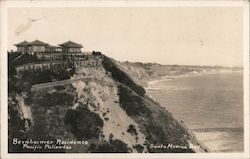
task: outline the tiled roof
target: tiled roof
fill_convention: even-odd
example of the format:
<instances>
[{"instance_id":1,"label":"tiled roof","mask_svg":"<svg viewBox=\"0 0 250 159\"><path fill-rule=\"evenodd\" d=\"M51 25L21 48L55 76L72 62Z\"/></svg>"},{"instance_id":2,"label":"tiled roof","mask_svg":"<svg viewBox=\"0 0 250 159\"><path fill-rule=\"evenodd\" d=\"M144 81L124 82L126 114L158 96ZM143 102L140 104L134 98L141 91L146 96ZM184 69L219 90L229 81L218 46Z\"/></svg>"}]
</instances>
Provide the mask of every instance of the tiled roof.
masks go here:
<instances>
[{"instance_id":1,"label":"tiled roof","mask_svg":"<svg viewBox=\"0 0 250 159\"><path fill-rule=\"evenodd\" d=\"M21 42L17 44L14 45L16 46L25 46L29 44L30 43L26 41L22 41L24 42Z\"/></svg>"},{"instance_id":2,"label":"tiled roof","mask_svg":"<svg viewBox=\"0 0 250 159\"><path fill-rule=\"evenodd\" d=\"M60 46L65 47L70 47L76 48L80 48L84 47L80 44L77 44L77 43L70 41L68 41L62 44L60 44Z\"/></svg>"},{"instance_id":3,"label":"tiled roof","mask_svg":"<svg viewBox=\"0 0 250 159\"><path fill-rule=\"evenodd\" d=\"M48 45L49 48L62 48L60 46Z\"/></svg>"},{"instance_id":4,"label":"tiled roof","mask_svg":"<svg viewBox=\"0 0 250 159\"><path fill-rule=\"evenodd\" d=\"M31 42L30 41L29 45L34 45L43 46L47 46L48 44L43 42L39 40L36 40Z\"/></svg>"},{"instance_id":5,"label":"tiled roof","mask_svg":"<svg viewBox=\"0 0 250 159\"><path fill-rule=\"evenodd\" d=\"M66 43L61 44L58 46L49 45L48 43L43 42L39 40L35 40L31 42L24 41L14 45L17 46L23 46L32 45L41 46L45 46L51 48L58 48L63 47L70 48L68 47L75 48L80 48L84 47L80 44L75 43L75 42L70 41L64 42Z\"/></svg>"}]
</instances>

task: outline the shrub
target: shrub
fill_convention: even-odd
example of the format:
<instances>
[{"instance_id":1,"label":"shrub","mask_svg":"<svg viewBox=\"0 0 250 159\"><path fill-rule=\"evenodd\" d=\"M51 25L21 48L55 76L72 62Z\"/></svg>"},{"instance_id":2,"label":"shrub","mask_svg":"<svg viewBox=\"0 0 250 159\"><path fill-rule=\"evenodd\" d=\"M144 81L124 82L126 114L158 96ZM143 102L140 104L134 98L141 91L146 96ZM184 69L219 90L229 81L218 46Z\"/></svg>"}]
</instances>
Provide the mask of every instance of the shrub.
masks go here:
<instances>
[{"instance_id":1,"label":"shrub","mask_svg":"<svg viewBox=\"0 0 250 159\"><path fill-rule=\"evenodd\" d=\"M142 145L138 144L132 147L134 148L138 151L136 152L142 153L144 149L144 147Z\"/></svg>"},{"instance_id":2,"label":"shrub","mask_svg":"<svg viewBox=\"0 0 250 159\"><path fill-rule=\"evenodd\" d=\"M120 105L126 112L129 116L143 115L148 115L150 114L150 110L146 107L143 101L142 97L139 96L135 94L133 95L131 91L127 88L121 85L119 86L118 87L118 92Z\"/></svg>"},{"instance_id":3,"label":"shrub","mask_svg":"<svg viewBox=\"0 0 250 159\"><path fill-rule=\"evenodd\" d=\"M96 51L98 52L94 51L93 50L92 55L97 56L102 55L101 52Z\"/></svg>"},{"instance_id":4,"label":"shrub","mask_svg":"<svg viewBox=\"0 0 250 159\"><path fill-rule=\"evenodd\" d=\"M131 134L132 135L138 135L138 134L134 125L132 124L130 124L128 130L127 128L127 132Z\"/></svg>"},{"instance_id":5,"label":"shrub","mask_svg":"<svg viewBox=\"0 0 250 159\"><path fill-rule=\"evenodd\" d=\"M103 120L96 114L92 112L88 109L83 107L79 107L75 110L71 110L73 109L68 110L65 116L65 121L64 119L65 124L69 126L70 128L71 133L79 140L85 139L98 138L101 131L101 129L103 126Z\"/></svg>"}]
</instances>

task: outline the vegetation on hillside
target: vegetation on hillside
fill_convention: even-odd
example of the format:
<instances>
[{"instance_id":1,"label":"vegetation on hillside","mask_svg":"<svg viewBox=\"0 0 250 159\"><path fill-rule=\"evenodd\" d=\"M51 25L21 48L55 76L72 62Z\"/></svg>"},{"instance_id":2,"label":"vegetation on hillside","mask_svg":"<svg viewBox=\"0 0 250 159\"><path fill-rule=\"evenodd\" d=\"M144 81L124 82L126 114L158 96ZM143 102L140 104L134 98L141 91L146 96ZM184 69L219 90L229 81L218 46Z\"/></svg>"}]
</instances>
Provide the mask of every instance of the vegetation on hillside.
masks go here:
<instances>
[{"instance_id":1,"label":"vegetation on hillside","mask_svg":"<svg viewBox=\"0 0 250 159\"><path fill-rule=\"evenodd\" d=\"M13 67L24 64L35 62L39 62L39 58L38 60L37 56L26 53L14 52L10 52L12 53L8 53L8 61L9 65L11 65Z\"/></svg>"},{"instance_id":2,"label":"vegetation on hillside","mask_svg":"<svg viewBox=\"0 0 250 159\"><path fill-rule=\"evenodd\" d=\"M103 66L107 72L110 72L113 79L127 86L137 93L138 94L142 96L144 96L145 92L144 88L138 85L124 72L117 67L112 61L112 60L104 55L103 56L103 60L102 62Z\"/></svg>"},{"instance_id":3,"label":"vegetation on hillside","mask_svg":"<svg viewBox=\"0 0 250 159\"><path fill-rule=\"evenodd\" d=\"M149 152L156 152L160 153L165 152L193 152L193 150L189 148L185 149L160 149L150 148L150 144L158 145L161 144L168 145L169 143L175 145L188 145L187 141L189 138L189 133L183 128L179 122L174 119L170 113L163 109L156 103L152 100L147 97L143 97L138 94L128 87L122 85L118 85L118 91L120 106L125 110L128 115L133 117L141 127L141 129L146 137L147 141L148 141L147 146ZM132 134L136 135L137 130L134 129L133 125L130 125L127 131Z\"/></svg>"},{"instance_id":4,"label":"vegetation on hillside","mask_svg":"<svg viewBox=\"0 0 250 159\"><path fill-rule=\"evenodd\" d=\"M129 88L124 86L125 85L119 85L118 88L119 101L120 105L126 112L129 116L139 116L145 114L145 116L150 115L150 111L146 106L145 108L144 102L141 96L137 95L133 90Z\"/></svg>"},{"instance_id":5,"label":"vegetation on hillside","mask_svg":"<svg viewBox=\"0 0 250 159\"><path fill-rule=\"evenodd\" d=\"M18 110L18 101L15 99L11 97L8 97L12 99L9 99L8 102L8 138L9 152L21 152L25 150L22 147L22 145L14 145L13 142L13 138L14 138L18 137L20 140L24 140L27 139L27 136L25 132L26 130L25 123L29 120L21 118L21 115L19 111Z\"/></svg>"},{"instance_id":6,"label":"vegetation on hillside","mask_svg":"<svg viewBox=\"0 0 250 159\"><path fill-rule=\"evenodd\" d=\"M88 140L94 138L98 138L101 131L101 129L103 126L103 120L96 114L90 111L87 107L83 106L81 106L76 108L76 110L69 109L66 114L64 119L65 125L68 125L71 133L75 136L77 140Z\"/></svg>"}]
</instances>

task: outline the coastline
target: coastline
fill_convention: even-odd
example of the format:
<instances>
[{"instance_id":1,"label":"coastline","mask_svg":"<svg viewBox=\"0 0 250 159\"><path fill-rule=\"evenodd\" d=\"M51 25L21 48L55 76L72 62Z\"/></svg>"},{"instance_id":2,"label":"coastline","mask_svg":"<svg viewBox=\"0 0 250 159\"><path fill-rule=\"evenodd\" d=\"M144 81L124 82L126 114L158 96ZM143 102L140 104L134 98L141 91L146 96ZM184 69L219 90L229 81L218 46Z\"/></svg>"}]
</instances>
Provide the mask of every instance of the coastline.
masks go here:
<instances>
[{"instance_id":1,"label":"coastline","mask_svg":"<svg viewBox=\"0 0 250 159\"><path fill-rule=\"evenodd\" d=\"M203 133L205 132L198 133L200 132L194 132L184 123L180 122L180 120L176 119L177 120L192 133L197 140L198 141L203 145L208 148L209 152L237 152L241 152L244 146L242 144L238 145L238 139L242 142L239 143L243 143L242 139L242 134L237 132L231 132L227 133L219 132L209 132ZM158 79L148 81L147 86L145 88L147 92L153 87L150 87L160 82L169 81L178 79L182 78L191 77L221 74L226 74L243 73L243 69L238 71L233 70L231 71L222 71L204 72L194 73L196 74L190 73L183 74L181 75L165 76ZM234 137L237 136L238 138L237 142L234 138ZM148 95L152 96L149 92ZM229 146L231 145L236 145L234 146Z\"/></svg>"},{"instance_id":2,"label":"coastline","mask_svg":"<svg viewBox=\"0 0 250 159\"><path fill-rule=\"evenodd\" d=\"M243 73L243 70L239 70L235 71L236 70L231 70L229 71L219 71L203 72L195 72L197 73L191 72L190 74L190 72L185 74L175 75L171 75L163 76L157 79L158 78L153 78L149 80L146 80L145 83L146 83L144 87L146 91L149 89L150 89L150 85L154 85L156 83L164 81L169 81L182 78L191 77L201 76L206 75L219 74L236 73Z\"/></svg>"}]
</instances>

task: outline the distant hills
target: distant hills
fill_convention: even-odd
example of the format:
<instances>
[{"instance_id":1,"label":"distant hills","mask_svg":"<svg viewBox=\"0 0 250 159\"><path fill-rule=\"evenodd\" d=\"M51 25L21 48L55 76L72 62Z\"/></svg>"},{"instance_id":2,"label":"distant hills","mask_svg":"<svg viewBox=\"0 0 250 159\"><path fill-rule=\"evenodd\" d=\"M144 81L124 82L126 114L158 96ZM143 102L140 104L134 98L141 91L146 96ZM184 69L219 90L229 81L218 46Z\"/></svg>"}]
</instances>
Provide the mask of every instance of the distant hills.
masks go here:
<instances>
[{"instance_id":1,"label":"distant hills","mask_svg":"<svg viewBox=\"0 0 250 159\"><path fill-rule=\"evenodd\" d=\"M179 65L163 65L155 63L151 63L131 62L119 62L114 60L119 68L128 73L128 75L143 86L146 86L148 81L152 80L156 80L164 78L175 78L179 76L195 75L213 73L237 71L241 71L244 69L241 67L234 67L214 66L199 66Z\"/></svg>"}]
</instances>

